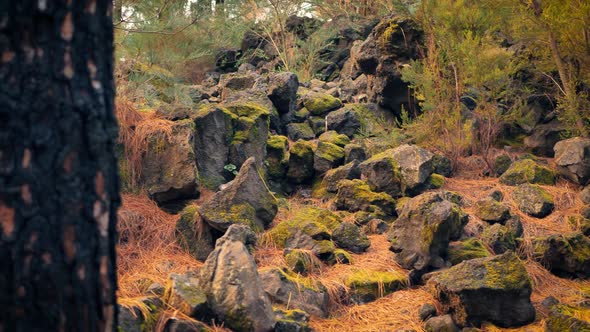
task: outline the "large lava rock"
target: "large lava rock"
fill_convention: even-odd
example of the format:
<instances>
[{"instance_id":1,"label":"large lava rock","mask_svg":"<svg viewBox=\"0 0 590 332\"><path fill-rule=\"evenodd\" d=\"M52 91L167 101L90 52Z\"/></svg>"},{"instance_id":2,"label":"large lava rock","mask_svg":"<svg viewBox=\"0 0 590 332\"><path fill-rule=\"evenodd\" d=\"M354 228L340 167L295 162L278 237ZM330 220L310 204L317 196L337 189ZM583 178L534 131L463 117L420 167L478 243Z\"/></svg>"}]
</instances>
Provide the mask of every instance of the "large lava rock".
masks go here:
<instances>
[{"instance_id":1,"label":"large lava rock","mask_svg":"<svg viewBox=\"0 0 590 332\"><path fill-rule=\"evenodd\" d=\"M555 161L561 174L567 177L571 180L582 185L588 184L590 179L590 138L583 138L577 137L570 139L561 141L556 144L554 148L555 152Z\"/></svg>"},{"instance_id":2,"label":"large lava rock","mask_svg":"<svg viewBox=\"0 0 590 332\"><path fill-rule=\"evenodd\" d=\"M415 195L429 188L429 178L433 173L434 167L433 163L434 159L434 154L418 146L405 144L374 156L361 164L361 172L367 179L367 181L374 191L384 191L396 198L402 194Z\"/></svg>"},{"instance_id":3,"label":"large lava rock","mask_svg":"<svg viewBox=\"0 0 590 332\"><path fill-rule=\"evenodd\" d=\"M457 324L461 326L480 326L484 321L488 321L500 327L516 327L531 323L535 318L535 310L531 304L530 297L532 291L531 282L524 265L513 252L508 252L502 255L487 258L471 259L437 274L428 281L427 285L431 292L442 304L444 312L449 312Z\"/></svg>"},{"instance_id":4,"label":"large lava rock","mask_svg":"<svg viewBox=\"0 0 590 332\"><path fill-rule=\"evenodd\" d=\"M265 291L273 303L287 305L291 308L300 309L312 315L320 317L326 317L328 313L329 296L324 288L320 285L315 283L302 283L296 275L274 268L260 272L260 277Z\"/></svg>"},{"instance_id":5,"label":"large lava rock","mask_svg":"<svg viewBox=\"0 0 590 332\"><path fill-rule=\"evenodd\" d=\"M297 99L297 91L299 87L299 82L296 74L288 72L269 74L268 92L268 96L280 114L285 114L295 110Z\"/></svg>"},{"instance_id":6,"label":"large lava rock","mask_svg":"<svg viewBox=\"0 0 590 332\"><path fill-rule=\"evenodd\" d=\"M197 167L199 171L199 176L205 186L211 189L215 189L234 176L224 168L230 164L240 168L248 157L255 157L259 167L263 163L266 153L266 145L268 137L270 113L267 105L249 101L230 101L225 107L208 105L201 107L194 117L196 127L195 142L195 151L197 159Z\"/></svg>"},{"instance_id":7,"label":"large lava rock","mask_svg":"<svg viewBox=\"0 0 590 332\"><path fill-rule=\"evenodd\" d=\"M447 200L439 193L430 192L420 195L409 200L404 206L398 219L393 224L388 237L391 243L391 250L396 253L396 260L403 268L415 270L414 276L418 277L432 268L439 268L444 266L444 259L447 255L450 241L459 239L463 229L469 218L458 205Z\"/></svg>"},{"instance_id":8,"label":"large lava rock","mask_svg":"<svg viewBox=\"0 0 590 332\"><path fill-rule=\"evenodd\" d=\"M368 94L370 102L375 102L399 115L403 107L407 110L412 108L411 102L408 97L408 85L402 80L401 69L405 64L409 64L410 60L418 57L418 49L422 44L421 40L423 33L412 20L393 16L383 19L373 30L369 36L363 43L355 56L356 64L361 71L368 76Z\"/></svg>"},{"instance_id":9,"label":"large lava rock","mask_svg":"<svg viewBox=\"0 0 590 332\"><path fill-rule=\"evenodd\" d=\"M327 191L332 193L338 191L338 186L341 180L346 180L359 179L361 175L359 166L360 162L356 159L351 162L345 165L332 170L328 171L324 177L323 182L326 186Z\"/></svg>"},{"instance_id":10,"label":"large lava rock","mask_svg":"<svg viewBox=\"0 0 590 332\"><path fill-rule=\"evenodd\" d=\"M199 213L203 219L213 228L222 231L227 230L229 226L235 223L241 223L249 225L255 230L259 231L264 229L270 225L277 213L278 209L277 200L270 192L265 184L258 167L256 166L254 158L249 158L243 165L235 179L226 185L224 189L214 195L211 200L202 205L199 209Z\"/></svg>"},{"instance_id":11,"label":"large lava rock","mask_svg":"<svg viewBox=\"0 0 590 332\"><path fill-rule=\"evenodd\" d=\"M317 146L314 152L314 168L317 174L323 174L333 168L340 166L344 161L345 153L343 148L335 144L327 142L320 141Z\"/></svg>"},{"instance_id":12,"label":"large lava rock","mask_svg":"<svg viewBox=\"0 0 590 332\"><path fill-rule=\"evenodd\" d=\"M512 163L508 169L504 172L500 178L500 182L507 185L514 186L525 183L531 183L549 185L553 185L555 182L555 173L550 169L537 163L533 160L529 159L524 159Z\"/></svg>"},{"instance_id":13,"label":"large lava rock","mask_svg":"<svg viewBox=\"0 0 590 332\"><path fill-rule=\"evenodd\" d=\"M395 216L395 201L391 196L386 193L381 193L373 192L367 184L363 181L358 179L352 180L341 180L338 185L338 192L334 203L337 209L351 211L349 212L364 211L372 212L379 210L388 215Z\"/></svg>"},{"instance_id":14,"label":"large lava rock","mask_svg":"<svg viewBox=\"0 0 590 332\"><path fill-rule=\"evenodd\" d=\"M337 132L345 135L351 138L361 129L361 119L359 115L355 110L354 107L345 107L341 109L330 113L326 118L326 125L328 130L333 130Z\"/></svg>"},{"instance_id":15,"label":"large lava rock","mask_svg":"<svg viewBox=\"0 0 590 332\"><path fill-rule=\"evenodd\" d=\"M175 229L176 242L192 256L199 261L205 261L211 251L213 251L215 243L215 239L221 236L218 231L216 231L210 227L207 223L203 222L198 214L198 208L193 205L188 205L182 212L179 219L176 224Z\"/></svg>"},{"instance_id":16,"label":"large lava rock","mask_svg":"<svg viewBox=\"0 0 590 332\"><path fill-rule=\"evenodd\" d=\"M379 192L385 192L394 197L398 197L402 196L402 179L399 167L399 163L392 156L389 150L374 156L360 164L361 173L365 178L372 190Z\"/></svg>"},{"instance_id":17,"label":"large lava rock","mask_svg":"<svg viewBox=\"0 0 590 332\"><path fill-rule=\"evenodd\" d=\"M213 189L226 182L226 177L224 167L228 164L229 156L228 142L234 134L234 123L237 117L228 110L222 107L207 106L200 109L197 113L195 119L196 130L195 139L195 149L198 169L200 178L204 180L204 185Z\"/></svg>"},{"instance_id":18,"label":"large lava rock","mask_svg":"<svg viewBox=\"0 0 590 332\"><path fill-rule=\"evenodd\" d=\"M535 238L532 240L534 256L535 260L546 265L551 272L559 276L587 278L590 277L590 240L581 233L563 234L540 238Z\"/></svg>"},{"instance_id":19,"label":"large lava rock","mask_svg":"<svg viewBox=\"0 0 590 332\"><path fill-rule=\"evenodd\" d=\"M191 120L176 121L172 126L172 131L169 138L162 136L154 136L149 139L149 153L145 155L142 161L142 167L141 182L146 187L150 197L160 204L182 199L196 198L199 194L199 183L197 169L195 161L195 152L193 144L195 127Z\"/></svg>"},{"instance_id":20,"label":"large lava rock","mask_svg":"<svg viewBox=\"0 0 590 332\"><path fill-rule=\"evenodd\" d=\"M526 183L520 185L513 191L512 196L518 207L521 211L531 216L539 218L543 218L551 214L555 206L553 198L549 193L539 186Z\"/></svg>"},{"instance_id":21,"label":"large lava rock","mask_svg":"<svg viewBox=\"0 0 590 332\"><path fill-rule=\"evenodd\" d=\"M302 141L298 141L290 147L289 156L287 177L292 183L299 184L310 182L315 174L314 165L314 147L310 142Z\"/></svg>"},{"instance_id":22,"label":"large lava rock","mask_svg":"<svg viewBox=\"0 0 590 332\"><path fill-rule=\"evenodd\" d=\"M248 250L248 246L254 245L256 241L256 236L246 225L236 224L229 227L225 235L217 240L215 250L210 254L201 271L200 282L203 291L206 295L209 306L215 315L224 322L226 326L236 331L272 331L275 324L275 319L271 303L263 288L254 259Z\"/></svg>"}]
</instances>

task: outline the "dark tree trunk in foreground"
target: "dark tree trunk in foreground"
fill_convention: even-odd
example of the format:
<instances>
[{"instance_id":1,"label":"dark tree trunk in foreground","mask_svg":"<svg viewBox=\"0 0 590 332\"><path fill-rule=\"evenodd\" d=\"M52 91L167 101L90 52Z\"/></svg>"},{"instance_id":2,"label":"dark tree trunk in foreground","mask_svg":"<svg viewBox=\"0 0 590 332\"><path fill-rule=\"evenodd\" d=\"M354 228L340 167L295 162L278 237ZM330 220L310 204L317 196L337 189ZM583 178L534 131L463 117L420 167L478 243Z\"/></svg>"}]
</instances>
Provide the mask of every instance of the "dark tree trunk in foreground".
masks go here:
<instances>
[{"instance_id":1,"label":"dark tree trunk in foreground","mask_svg":"<svg viewBox=\"0 0 590 332\"><path fill-rule=\"evenodd\" d=\"M116 327L116 288L115 239L116 209L119 204L117 171L114 149L117 131L113 108L114 88L113 77L112 0L0 0L0 331L114 331Z\"/></svg>"}]
</instances>

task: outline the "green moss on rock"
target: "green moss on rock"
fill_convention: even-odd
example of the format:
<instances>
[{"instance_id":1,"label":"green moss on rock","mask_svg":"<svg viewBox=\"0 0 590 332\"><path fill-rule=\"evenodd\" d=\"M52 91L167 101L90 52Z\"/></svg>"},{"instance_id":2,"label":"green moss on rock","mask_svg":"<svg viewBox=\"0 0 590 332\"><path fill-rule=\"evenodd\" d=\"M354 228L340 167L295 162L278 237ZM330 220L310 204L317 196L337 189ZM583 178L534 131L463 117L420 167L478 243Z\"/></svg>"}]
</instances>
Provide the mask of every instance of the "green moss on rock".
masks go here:
<instances>
[{"instance_id":1,"label":"green moss on rock","mask_svg":"<svg viewBox=\"0 0 590 332\"><path fill-rule=\"evenodd\" d=\"M343 147L350 143L351 141L349 137L343 134L340 134L335 131L330 130L324 133L319 136L319 140L322 142L326 142L334 144L338 146Z\"/></svg>"},{"instance_id":2,"label":"green moss on rock","mask_svg":"<svg viewBox=\"0 0 590 332\"><path fill-rule=\"evenodd\" d=\"M408 280L406 276L398 272L379 271L363 269L356 269L344 278L344 283L350 290L351 300L356 303L365 303L370 302L394 292L402 289L408 286Z\"/></svg>"},{"instance_id":3,"label":"green moss on rock","mask_svg":"<svg viewBox=\"0 0 590 332\"><path fill-rule=\"evenodd\" d=\"M548 168L540 165L530 159L523 159L525 160L520 160L513 163L500 178L500 182L507 185L516 185L524 183L533 183L549 185L555 184L555 172Z\"/></svg>"},{"instance_id":4,"label":"green moss on rock","mask_svg":"<svg viewBox=\"0 0 590 332\"><path fill-rule=\"evenodd\" d=\"M315 239L330 238L332 233L342 221L340 217L329 210L312 207L304 207L296 211L290 219L282 222L269 231L267 234L271 241L280 247L284 248L286 242L293 234L297 229L302 231L308 235Z\"/></svg>"},{"instance_id":5,"label":"green moss on rock","mask_svg":"<svg viewBox=\"0 0 590 332\"><path fill-rule=\"evenodd\" d=\"M428 181L430 188L435 189L441 188L444 185L445 181L445 177L439 174L434 173L432 174L431 174L428 180Z\"/></svg>"},{"instance_id":6,"label":"green moss on rock","mask_svg":"<svg viewBox=\"0 0 590 332\"><path fill-rule=\"evenodd\" d=\"M278 135L273 135L268 138L266 147L267 153L266 161L267 171L268 175L276 179L283 178L286 174L288 165L287 152L288 145L288 141L287 137Z\"/></svg>"},{"instance_id":7,"label":"green moss on rock","mask_svg":"<svg viewBox=\"0 0 590 332\"><path fill-rule=\"evenodd\" d=\"M352 180L343 180L338 183L338 191L335 202L335 206L339 209L353 212L360 211L371 211L375 205L386 214L393 215L395 212L395 201L389 194L382 192L374 192L366 182L358 179Z\"/></svg>"},{"instance_id":8,"label":"green moss on rock","mask_svg":"<svg viewBox=\"0 0 590 332\"><path fill-rule=\"evenodd\" d=\"M294 249L285 255L285 261L287 265L291 271L305 275L311 273L320 269L321 265L320 261L315 257L315 255L306 250Z\"/></svg>"},{"instance_id":9,"label":"green moss on rock","mask_svg":"<svg viewBox=\"0 0 590 332\"><path fill-rule=\"evenodd\" d=\"M551 332L590 332L590 308L576 307L569 305L560 304L552 308L548 318L546 320L546 331Z\"/></svg>"},{"instance_id":10,"label":"green moss on rock","mask_svg":"<svg viewBox=\"0 0 590 332\"><path fill-rule=\"evenodd\" d=\"M448 260L452 263L450 264L456 265L464 261L477 258L489 257L490 253L489 252L481 241L477 239L472 238L459 242L451 243L448 250Z\"/></svg>"},{"instance_id":11,"label":"green moss on rock","mask_svg":"<svg viewBox=\"0 0 590 332\"><path fill-rule=\"evenodd\" d=\"M342 106L341 100L330 95L325 93L319 93L311 92L304 97L303 105L311 114L316 116L323 115L330 111L334 110Z\"/></svg>"}]
</instances>

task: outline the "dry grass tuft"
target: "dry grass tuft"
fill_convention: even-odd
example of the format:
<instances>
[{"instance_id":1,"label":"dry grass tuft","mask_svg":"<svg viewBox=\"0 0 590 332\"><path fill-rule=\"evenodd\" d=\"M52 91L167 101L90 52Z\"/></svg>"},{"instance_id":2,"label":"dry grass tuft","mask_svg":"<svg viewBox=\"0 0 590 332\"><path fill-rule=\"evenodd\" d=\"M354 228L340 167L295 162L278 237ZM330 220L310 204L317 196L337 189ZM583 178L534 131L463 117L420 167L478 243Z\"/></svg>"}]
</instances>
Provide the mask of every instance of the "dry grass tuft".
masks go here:
<instances>
[{"instance_id":1,"label":"dry grass tuft","mask_svg":"<svg viewBox=\"0 0 590 332\"><path fill-rule=\"evenodd\" d=\"M348 307L342 307L329 319L322 320L314 317L311 321L310 325L318 331L339 331L371 332L394 331L402 328L407 329L413 329L417 331L424 331L423 326L418 317L418 311L421 306L426 303L435 303L434 299L429 293L422 289L409 289L398 291L376 301L363 305Z\"/></svg>"},{"instance_id":2,"label":"dry grass tuft","mask_svg":"<svg viewBox=\"0 0 590 332\"><path fill-rule=\"evenodd\" d=\"M545 297L552 296L565 303L572 303L581 301L584 297L584 290L590 289L590 281L565 279L554 275L546 269L540 264L530 259L525 262L526 268L533 284L533 290L532 299L534 303L539 304ZM538 306L538 310L543 311L542 307Z\"/></svg>"},{"instance_id":3,"label":"dry grass tuft","mask_svg":"<svg viewBox=\"0 0 590 332\"><path fill-rule=\"evenodd\" d=\"M123 204L119 212L119 224L120 240L117 248L118 256L118 273L119 289L118 294L120 298L130 298L142 296L150 285L155 282L165 285L169 273L183 273L189 270L193 270L202 265L176 244L174 233L177 216L168 214L159 209L154 202L143 196L125 194L123 198Z\"/></svg>"},{"instance_id":4,"label":"dry grass tuft","mask_svg":"<svg viewBox=\"0 0 590 332\"><path fill-rule=\"evenodd\" d=\"M122 168L122 172L127 175L125 180L130 188L136 188L141 176L141 163L142 159L148 152L150 142L163 142L163 140L169 140L172 133L173 122L171 121L158 118L154 111L138 111L132 101L123 96L119 96L116 101L116 115L119 126L119 132L118 143L122 145L124 154Z\"/></svg>"}]
</instances>

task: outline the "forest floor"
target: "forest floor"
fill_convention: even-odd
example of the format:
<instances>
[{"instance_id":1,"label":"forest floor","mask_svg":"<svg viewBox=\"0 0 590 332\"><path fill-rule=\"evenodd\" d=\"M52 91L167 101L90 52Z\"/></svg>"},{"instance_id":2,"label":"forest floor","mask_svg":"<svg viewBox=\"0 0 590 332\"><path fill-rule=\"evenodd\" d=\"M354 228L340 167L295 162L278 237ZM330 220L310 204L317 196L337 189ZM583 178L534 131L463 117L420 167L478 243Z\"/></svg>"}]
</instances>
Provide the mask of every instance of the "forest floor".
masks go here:
<instances>
[{"instance_id":1,"label":"forest floor","mask_svg":"<svg viewBox=\"0 0 590 332\"><path fill-rule=\"evenodd\" d=\"M543 219L534 218L520 212L511 197L514 187L503 185L495 178L480 176L474 167L465 166L451 178L447 178L442 190L454 191L462 195L467 203L463 209L471 216L467 227L474 227L483 222L474 216L472 203L497 189L504 193L504 202L512 207L511 212L521 217L524 229L524 241L519 250L520 256L526 258L525 264L533 283L532 301L537 311L537 318L534 323L518 329L501 329L491 325L482 325L482 331L544 331L547 312L540 302L551 295L563 303L574 304L583 300L590 288L590 282L560 278L552 274L530 257L530 238L538 236L574 232L578 226L569 222L569 216L578 215L583 205L578 196L578 187L566 181L559 181L556 186L543 186L554 196L556 208L551 215ZM118 250L119 296L123 305L137 303L134 299L142 297L148 287L154 282L165 285L170 273L184 273L197 270L203 265L177 246L174 237L174 228L179 216L165 213L143 195L123 194L123 207L119 211L120 244ZM331 316L326 319L313 317L309 325L317 331L395 331L399 329L412 329L424 332L424 324L418 319L418 311L421 305L428 303L437 304L431 294L423 287L415 287L395 292L365 305L346 305L338 302L342 291L347 291L342 278L354 269L368 269L380 271L395 271L407 275L408 271L400 267L395 261L385 235L370 235L371 247L363 254L353 254L352 264L325 265L309 276L325 285L331 299ZM282 250L261 241L254 254L259 268L286 266ZM305 205L310 205L331 208L333 201L304 198L296 194L288 200L287 206L280 207L275 224L289 219L290 213ZM199 205L213 194L206 191L195 204ZM170 307L170 312L162 317L171 317L179 314ZM211 330L226 331L223 327L213 326Z\"/></svg>"}]
</instances>

